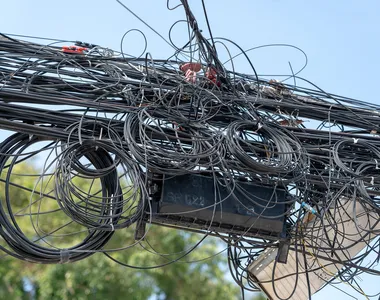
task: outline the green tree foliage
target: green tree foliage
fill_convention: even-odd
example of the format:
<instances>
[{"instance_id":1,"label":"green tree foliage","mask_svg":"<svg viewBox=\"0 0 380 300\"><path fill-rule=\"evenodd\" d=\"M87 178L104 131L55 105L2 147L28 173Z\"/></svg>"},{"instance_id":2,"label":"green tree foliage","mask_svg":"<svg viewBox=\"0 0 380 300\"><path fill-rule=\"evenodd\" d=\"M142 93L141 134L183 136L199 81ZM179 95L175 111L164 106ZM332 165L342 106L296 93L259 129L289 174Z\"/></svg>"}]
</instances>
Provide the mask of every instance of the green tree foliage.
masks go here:
<instances>
[{"instance_id":1,"label":"green tree foliage","mask_svg":"<svg viewBox=\"0 0 380 300\"><path fill-rule=\"evenodd\" d=\"M84 260L78 262L54 265L41 265L17 260L4 254L1 259L0 268L0 299L107 299L156 299L171 300L216 299L221 300L239 299L240 289L229 279L224 253L214 256L222 248L216 239L208 238L194 251L190 251L202 236L195 234L158 226L149 226L146 240L122 251L107 252L115 259L127 264L144 267L165 264L172 260L179 259L178 262L159 268L147 270L128 268L116 263L101 253L97 253ZM68 217L59 210L53 217L46 218L43 223L29 216L17 217L20 226L28 237L33 238L36 234L30 223L31 219L41 232L48 232L50 228L68 222ZM32 176L20 176L26 173L32 174L39 172L31 165L20 165L13 171L12 182L32 190L36 188L36 178ZM29 192L14 186L9 190L14 211L26 212L25 208L30 203L38 200L38 194L31 197ZM135 243L134 238L134 227L118 230L107 245L107 249L122 248ZM39 205L38 210L57 210L58 206L52 198L43 205ZM0 185L0 189L5 189L4 180ZM192 252L187 256L181 258L187 251ZM83 238L83 233L77 235L78 239ZM0 199L3 206L5 199ZM5 178L4 172L0 178ZM73 228L79 224L72 224Z\"/></svg>"}]
</instances>

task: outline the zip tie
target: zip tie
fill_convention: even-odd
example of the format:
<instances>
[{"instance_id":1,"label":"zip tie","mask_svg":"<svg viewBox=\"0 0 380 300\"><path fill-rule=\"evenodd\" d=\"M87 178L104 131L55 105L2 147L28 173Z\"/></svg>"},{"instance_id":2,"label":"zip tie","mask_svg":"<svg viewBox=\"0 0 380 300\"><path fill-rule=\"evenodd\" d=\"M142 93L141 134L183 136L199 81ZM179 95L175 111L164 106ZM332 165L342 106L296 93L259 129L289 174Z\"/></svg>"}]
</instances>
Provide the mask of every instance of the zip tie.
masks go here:
<instances>
[{"instance_id":1,"label":"zip tie","mask_svg":"<svg viewBox=\"0 0 380 300\"><path fill-rule=\"evenodd\" d=\"M111 194L110 203L111 201L110 206L110 216L112 216L113 202L112 200L114 199L114 194ZM112 218L111 220L111 225L110 223L111 229L111 231L114 232L115 230L114 226L112 222Z\"/></svg>"},{"instance_id":2,"label":"zip tie","mask_svg":"<svg viewBox=\"0 0 380 300\"><path fill-rule=\"evenodd\" d=\"M374 177L371 177L371 185L374 185Z\"/></svg>"},{"instance_id":3,"label":"zip tie","mask_svg":"<svg viewBox=\"0 0 380 300\"><path fill-rule=\"evenodd\" d=\"M253 132L258 132L263 126L264 125L259 122L257 125L258 128Z\"/></svg>"},{"instance_id":4,"label":"zip tie","mask_svg":"<svg viewBox=\"0 0 380 300\"><path fill-rule=\"evenodd\" d=\"M379 169L378 164L378 163L377 159L374 159L374 160L376 164L376 165L375 169Z\"/></svg>"},{"instance_id":5,"label":"zip tie","mask_svg":"<svg viewBox=\"0 0 380 300\"><path fill-rule=\"evenodd\" d=\"M99 140L101 140L102 139L103 127L101 127L100 130ZM98 146L96 146L95 149L96 152L98 150Z\"/></svg>"},{"instance_id":6,"label":"zip tie","mask_svg":"<svg viewBox=\"0 0 380 300\"><path fill-rule=\"evenodd\" d=\"M99 140L101 140L102 139L103 127L101 127L100 132Z\"/></svg>"},{"instance_id":7,"label":"zip tie","mask_svg":"<svg viewBox=\"0 0 380 300\"><path fill-rule=\"evenodd\" d=\"M82 131L83 117L82 115L81 121L80 119L78 130L78 134L79 144L82 145L83 145L82 134L81 129Z\"/></svg>"},{"instance_id":8,"label":"zip tie","mask_svg":"<svg viewBox=\"0 0 380 300\"><path fill-rule=\"evenodd\" d=\"M359 140L359 138L353 138L354 144L358 144L357 143Z\"/></svg>"},{"instance_id":9,"label":"zip tie","mask_svg":"<svg viewBox=\"0 0 380 300\"><path fill-rule=\"evenodd\" d=\"M60 254L60 262L58 263L63 264L70 262L70 250L66 249L61 249Z\"/></svg>"}]
</instances>

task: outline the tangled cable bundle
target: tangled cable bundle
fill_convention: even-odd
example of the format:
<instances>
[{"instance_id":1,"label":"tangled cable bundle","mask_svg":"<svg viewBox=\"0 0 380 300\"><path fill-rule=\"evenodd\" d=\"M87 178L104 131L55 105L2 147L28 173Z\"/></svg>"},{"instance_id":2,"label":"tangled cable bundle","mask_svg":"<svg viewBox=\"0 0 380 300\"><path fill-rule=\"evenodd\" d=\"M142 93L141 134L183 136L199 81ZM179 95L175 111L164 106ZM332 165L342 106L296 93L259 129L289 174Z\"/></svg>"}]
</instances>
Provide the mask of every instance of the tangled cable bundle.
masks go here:
<instances>
[{"instance_id":1,"label":"tangled cable bundle","mask_svg":"<svg viewBox=\"0 0 380 300\"><path fill-rule=\"evenodd\" d=\"M9 248L1 247L3 251L20 259L42 263L61 263L71 261L76 261L87 257L93 253L93 251L101 249L111 237L114 232L106 231L91 231L80 243L65 249L58 249L50 245L45 238L54 232L44 234L35 228L38 238L35 240L28 238L27 233L20 228L16 219L17 213L12 210L12 201L9 197L12 181L10 181L13 169L18 162L18 157L40 140L36 138L29 139L29 136L25 134L16 134L3 141L1 145L1 167L5 175L5 189L2 194L5 195L5 205L0 205L1 223L1 236L6 242ZM39 241L44 241L44 243L39 243Z\"/></svg>"},{"instance_id":2,"label":"tangled cable bundle","mask_svg":"<svg viewBox=\"0 0 380 300\"><path fill-rule=\"evenodd\" d=\"M1 143L0 160L2 186L0 212L0 233L6 243L0 249L18 258L39 263L59 263L79 260L103 249L115 231L143 222L150 222L152 216L150 174L168 178L189 174L201 174L210 177L229 192L221 200L211 204L211 208L229 201L231 195L247 209L244 199L261 208L261 212L252 212L259 220L263 213L279 203L287 206L286 212L271 217L286 216L286 237L297 268L283 277L297 278L310 272L325 283L342 282L357 286L354 279L362 273L379 275L375 262L368 264L371 255L379 255L380 178L378 174L380 159L380 106L328 93L294 73L284 82L260 78L245 52L230 40L203 36L186 1L181 1L185 10L191 37L184 47L177 47L174 55L167 59L155 59L147 52L144 57L134 57L96 45L79 42L72 46L63 46L58 42L46 45L20 40L11 35L0 34L0 128L16 132ZM231 271L235 280L245 289L258 290L271 280L252 276L250 266L280 247L277 240L203 228L199 231L207 235L216 235L226 242ZM253 76L228 69L218 56L216 44L237 48L252 68ZM16 167L36 158L44 162L39 174L34 174L36 181L35 187L24 187L11 180L21 171ZM274 188L272 200L259 199L242 188L244 182ZM66 217L67 224L56 224L56 229L49 232L42 221L44 214L60 214ZM22 207L9 197L11 188L29 192L30 198ZM297 290L284 295L277 291L273 284L283 279L276 271L279 264L275 260L271 282L275 295L281 299L291 298ZM82 242L70 246L55 244L62 229L64 236L80 236ZM33 230L22 228L17 224L18 208L31 220ZM286 191L285 199L276 196L276 188Z\"/></svg>"}]
</instances>

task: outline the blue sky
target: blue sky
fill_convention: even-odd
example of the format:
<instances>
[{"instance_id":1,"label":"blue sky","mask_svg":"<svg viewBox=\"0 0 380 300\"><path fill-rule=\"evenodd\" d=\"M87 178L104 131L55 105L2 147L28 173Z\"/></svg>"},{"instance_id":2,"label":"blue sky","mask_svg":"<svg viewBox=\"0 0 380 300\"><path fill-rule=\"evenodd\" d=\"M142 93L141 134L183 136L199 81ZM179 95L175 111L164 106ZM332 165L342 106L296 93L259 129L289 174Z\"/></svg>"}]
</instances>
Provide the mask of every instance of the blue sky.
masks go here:
<instances>
[{"instance_id":1,"label":"blue sky","mask_svg":"<svg viewBox=\"0 0 380 300\"><path fill-rule=\"evenodd\" d=\"M326 0L314 1L248 0L226 1L206 0L210 20L214 36L225 37L233 40L245 49L266 44L283 43L292 44L304 50L308 54L309 63L305 71L300 74L327 91L379 104L378 93L379 79L376 72L380 64L380 20L378 16L380 9L380 1L373 0L363 1L330 1ZM0 32L85 41L120 50L120 39L126 31L133 28L141 29L146 35L148 40L148 51L156 58L166 58L171 55L173 50L164 42L114 0L83 0L47 1L13 0L3 2L1 7ZM289 73L288 60L295 70L300 68L304 62L301 53L285 48L265 48L248 53L256 69L259 74L270 74ZM138 1L124 0L126 5L152 26L167 39L170 26L184 15L182 9L171 11L166 10L166 0L155 1L151 0ZM142 37L135 33L127 36L123 46L125 52L138 55L144 47ZM313 300L328 299L348 299L348 297L332 288L327 288L313 297ZM362 276L361 284L364 290L371 292L379 291L379 279ZM181 44L186 40L186 29L181 24L174 28L173 37L176 43ZM200 0L192 0L193 12L199 20L201 29L205 29ZM237 63L240 72L251 72L243 60L239 59ZM179 0L169 2L171 6L175 6ZM238 49L231 48L235 54ZM347 291L347 287L339 286Z\"/></svg>"}]
</instances>

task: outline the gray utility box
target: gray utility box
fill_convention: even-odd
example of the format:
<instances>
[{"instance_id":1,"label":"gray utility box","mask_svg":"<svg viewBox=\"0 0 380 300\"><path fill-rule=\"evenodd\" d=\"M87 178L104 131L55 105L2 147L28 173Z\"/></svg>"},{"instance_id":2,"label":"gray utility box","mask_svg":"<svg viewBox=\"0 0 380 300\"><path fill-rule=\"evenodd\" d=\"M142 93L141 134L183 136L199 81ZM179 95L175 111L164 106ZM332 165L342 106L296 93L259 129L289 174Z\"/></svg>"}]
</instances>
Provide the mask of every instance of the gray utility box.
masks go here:
<instances>
[{"instance_id":1,"label":"gray utility box","mask_svg":"<svg viewBox=\"0 0 380 300\"><path fill-rule=\"evenodd\" d=\"M190 174L178 176L167 176L163 178L161 188L161 197L155 206L156 210L153 214L153 222L170 224L183 227L244 235L250 236L283 237L284 230L285 216L287 210L286 199L286 190L277 188L273 188L235 180L233 185L229 184L228 188L214 177Z\"/></svg>"}]
</instances>

